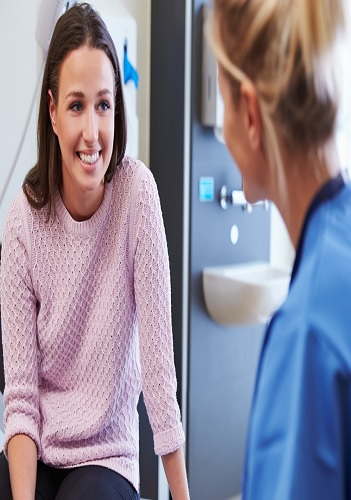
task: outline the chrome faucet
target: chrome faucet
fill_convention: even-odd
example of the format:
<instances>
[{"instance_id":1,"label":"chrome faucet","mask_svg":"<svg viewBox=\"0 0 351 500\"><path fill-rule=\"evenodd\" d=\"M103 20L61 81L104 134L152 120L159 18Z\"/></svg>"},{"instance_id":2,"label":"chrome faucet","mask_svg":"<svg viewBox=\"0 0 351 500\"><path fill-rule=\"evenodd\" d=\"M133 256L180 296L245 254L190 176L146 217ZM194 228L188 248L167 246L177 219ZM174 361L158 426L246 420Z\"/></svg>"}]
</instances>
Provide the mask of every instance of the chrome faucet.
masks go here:
<instances>
[{"instance_id":1,"label":"chrome faucet","mask_svg":"<svg viewBox=\"0 0 351 500\"><path fill-rule=\"evenodd\" d=\"M228 207L228 205L239 206L244 210L251 214L253 207L260 205L266 210L267 210L269 206L269 202L267 200L259 201L253 204L251 204L246 200L244 192L241 190L234 190L230 192L224 184L220 191L219 199L222 209L226 210Z\"/></svg>"}]
</instances>

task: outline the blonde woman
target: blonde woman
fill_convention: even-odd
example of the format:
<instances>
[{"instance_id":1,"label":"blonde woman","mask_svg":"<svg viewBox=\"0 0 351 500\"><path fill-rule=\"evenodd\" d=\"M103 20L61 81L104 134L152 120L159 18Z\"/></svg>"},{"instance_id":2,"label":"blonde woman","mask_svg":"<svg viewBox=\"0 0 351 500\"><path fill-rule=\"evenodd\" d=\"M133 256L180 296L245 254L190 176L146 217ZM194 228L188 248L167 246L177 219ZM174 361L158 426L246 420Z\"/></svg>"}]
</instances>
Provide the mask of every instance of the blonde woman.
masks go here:
<instances>
[{"instance_id":1,"label":"blonde woman","mask_svg":"<svg viewBox=\"0 0 351 500\"><path fill-rule=\"evenodd\" d=\"M296 255L288 298L268 326L259 363L248 434L243 496L245 500L334 500L351 498L351 205L351 188L344 183L336 147L335 132L337 109L333 51L336 41L344 26L343 4L338 0L215 0L212 30L212 42L219 64L219 82L225 105L224 133L227 145L241 172L246 199L253 203L264 198L273 201L281 213L296 251Z\"/></svg>"}]
</instances>

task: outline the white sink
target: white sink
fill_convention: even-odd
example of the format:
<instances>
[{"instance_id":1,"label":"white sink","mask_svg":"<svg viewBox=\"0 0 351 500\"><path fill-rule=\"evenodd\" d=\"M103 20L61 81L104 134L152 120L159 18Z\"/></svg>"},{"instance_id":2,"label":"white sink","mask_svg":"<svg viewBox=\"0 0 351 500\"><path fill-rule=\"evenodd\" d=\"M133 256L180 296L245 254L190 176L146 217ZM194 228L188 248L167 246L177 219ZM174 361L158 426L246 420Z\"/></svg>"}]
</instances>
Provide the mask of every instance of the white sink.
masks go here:
<instances>
[{"instance_id":1,"label":"white sink","mask_svg":"<svg viewBox=\"0 0 351 500\"><path fill-rule=\"evenodd\" d=\"M207 267L203 269L203 287L206 306L209 314L218 323L226 325L263 323L267 321L283 302L288 292L291 270L277 268L266 262L257 262L227 266Z\"/></svg>"}]
</instances>

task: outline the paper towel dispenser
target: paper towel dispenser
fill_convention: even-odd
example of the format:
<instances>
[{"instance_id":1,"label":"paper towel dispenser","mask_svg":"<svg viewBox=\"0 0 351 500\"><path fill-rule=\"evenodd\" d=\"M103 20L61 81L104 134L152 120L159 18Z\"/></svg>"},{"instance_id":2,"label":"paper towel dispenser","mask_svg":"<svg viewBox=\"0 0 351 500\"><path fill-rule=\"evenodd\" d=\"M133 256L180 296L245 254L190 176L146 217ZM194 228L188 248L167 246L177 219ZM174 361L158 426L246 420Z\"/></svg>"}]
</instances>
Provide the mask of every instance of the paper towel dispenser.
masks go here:
<instances>
[{"instance_id":1,"label":"paper towel dispenser","mask_svg":"<svg viewBox=\"0 0 351 500\"><path fill-rule=\"evenodd\" d=\"M205 28L209 14L209 8L204 5L202 12L203 18L202 27L203 25L202 34L202 92L201 115L201 121L203 125L218 128L222 128L223 124L224 105L218 84L218 68L217 61L207 40Z\"/></svg>"}]
</instances>

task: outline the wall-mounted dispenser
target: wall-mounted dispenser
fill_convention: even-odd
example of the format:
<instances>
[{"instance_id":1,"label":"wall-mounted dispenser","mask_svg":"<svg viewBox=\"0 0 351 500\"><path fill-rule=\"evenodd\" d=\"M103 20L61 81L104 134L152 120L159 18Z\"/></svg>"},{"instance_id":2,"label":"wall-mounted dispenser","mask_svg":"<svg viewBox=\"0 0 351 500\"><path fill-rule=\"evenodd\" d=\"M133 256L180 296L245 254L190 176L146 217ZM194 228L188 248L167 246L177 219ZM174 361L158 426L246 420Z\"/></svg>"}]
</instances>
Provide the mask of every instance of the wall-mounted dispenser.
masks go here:
<instances>
[{"instance_id":1,"label":"wall-mounted dispenser","mask_svg":"<svg viewBox=\"0 0 351 500\"><path fill-rule=\"evenodd\" d=\"M209 8L204 4L202 11L203 20L202 21L202 91L201 114L201 121L203 125L213 127L215 136L220 142L224 142L222 131L224 111L224 106L218 83L218 67L216 59L208 42L206 34L206 26L209 15Z\"/></svg>"}]
</instances>

